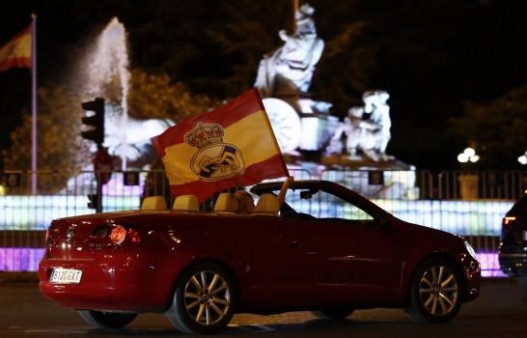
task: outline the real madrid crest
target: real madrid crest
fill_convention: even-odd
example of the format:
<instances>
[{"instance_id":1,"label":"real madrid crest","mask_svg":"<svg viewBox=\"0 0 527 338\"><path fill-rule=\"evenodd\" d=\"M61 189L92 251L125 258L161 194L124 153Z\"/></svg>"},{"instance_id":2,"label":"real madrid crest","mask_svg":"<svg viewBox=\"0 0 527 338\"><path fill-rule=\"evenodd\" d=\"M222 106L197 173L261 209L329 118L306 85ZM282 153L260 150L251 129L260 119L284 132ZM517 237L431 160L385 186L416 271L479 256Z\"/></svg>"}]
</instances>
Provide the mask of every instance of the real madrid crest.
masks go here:
<instances>
[{"instance_id":1,"label":"real madrid crest","mask_svg":"<svg viewBox=\"0 0 527 338\"><path fill-rule=\"evenodd\" d=\"M241 151L236 146L227 143L223 143L224 129L219 123L206 123L198 122L194 128L185 134L184 139L185 143L199 149L192 158L190 164L191 170L203 180L211 182L226 179L237 175L243 172L245 167Z\"/></svg>"}]
</instances>

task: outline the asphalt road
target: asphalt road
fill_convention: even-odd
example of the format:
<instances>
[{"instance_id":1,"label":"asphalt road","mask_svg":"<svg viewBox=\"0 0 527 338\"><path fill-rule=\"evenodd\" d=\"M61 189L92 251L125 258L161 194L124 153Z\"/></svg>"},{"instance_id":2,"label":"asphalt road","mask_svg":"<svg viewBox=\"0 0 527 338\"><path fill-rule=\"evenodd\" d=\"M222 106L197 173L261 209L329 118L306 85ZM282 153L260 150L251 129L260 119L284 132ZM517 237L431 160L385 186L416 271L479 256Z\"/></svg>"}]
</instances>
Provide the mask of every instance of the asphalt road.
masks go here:
<instances>
[{"instance_id":1,"label":"asphalt road","mask_svg":"<svg viewBox=\"0 0 527 338\"><path fill-rule=\"evenodd\" d=\"M465 304L457 318L448 323L436 325L413 323L402 310L378 309L357 311L343 323L317 319L309 312L297 312L270 316L236 315L228 329L214 337L344 337L348 338L375 337L421 337L425 338L440 337L473 337L484 338L489 337L512 338L527 337L527 291L514 280L484 281L481 296L473 302ZM173 329L163 316L155 314L140 315L128 328L120 330L106 330L94 329L82 321L75 311L61 307L45 299L41 296L35 283L0 283L0 337L24 336L35 337L110 337L117 338L129 336L140 337L170 337L183 335Z\"/></svg>"}]
</instances>

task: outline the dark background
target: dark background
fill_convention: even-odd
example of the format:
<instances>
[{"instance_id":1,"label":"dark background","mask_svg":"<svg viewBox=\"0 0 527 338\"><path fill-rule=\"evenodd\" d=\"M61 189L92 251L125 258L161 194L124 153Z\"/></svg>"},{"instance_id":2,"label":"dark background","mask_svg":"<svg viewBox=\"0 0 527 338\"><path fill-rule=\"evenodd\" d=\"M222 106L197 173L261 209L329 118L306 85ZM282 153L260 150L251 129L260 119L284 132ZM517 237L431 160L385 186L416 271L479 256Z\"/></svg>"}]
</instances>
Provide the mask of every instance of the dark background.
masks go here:
<instances>
[{"instance_id":1,"label":"dark background","mask_svg":"<svg viewBox=\"0 0 527 338\"><path fill-rule=\"evenodd\" d=\"M456 156L469 142L449 131L449 119L463 115L463 102L470 101L485 104L513 89L527 84L527 19L527 5L522 1L462 0L348 0L344 1L312 0L318 33L327 42L324 54L318 65L311 89L314 98L334 103L332 114L343 117L351 105L360 104L361 93L370 88L385 88L391 95L392 138L387 152L419 168L435 170L457 168ZM292 28L292 1L279 0L251 1L178 0L79 0L75 1L57 0L35 1L18 0L0 5L0 44L4 44L30 23L30 13L37 13L38 79L39 86L59 83L69 76L68 68L87 41L92 41L112 17L116 16L124 23L129 35L131 66L151 72L168 73L174 81L183 81L196 93L204 93L215 98L226 99L253 85L259 61L263 54L281 46L277 30ZM0 73L0 148L11 152L9 133L30 110L30 72L26 69L12 69ZM505 167L520 168L512 162Z\"/></svg>"}]
</instances>

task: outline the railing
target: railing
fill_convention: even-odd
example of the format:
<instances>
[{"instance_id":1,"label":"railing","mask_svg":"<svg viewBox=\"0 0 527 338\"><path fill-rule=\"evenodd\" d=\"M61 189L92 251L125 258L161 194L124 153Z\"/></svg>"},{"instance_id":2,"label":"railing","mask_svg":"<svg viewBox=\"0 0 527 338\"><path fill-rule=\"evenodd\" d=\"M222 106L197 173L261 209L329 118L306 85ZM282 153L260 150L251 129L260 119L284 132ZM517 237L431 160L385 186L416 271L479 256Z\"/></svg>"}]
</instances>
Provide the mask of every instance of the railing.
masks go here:
<instances>
[{"instance_id":1,"label":"railing","mask_svg":"<svg viewBox=\"0 0 527 338\"><path fill-rule=\"evenodd\" d=\"M338 182L360 192L401 219L465 236L476 249L486 275L500 275L496 254L499 240L501 219L505 213L523 193L527 183L527 173L517 171L489 172L444 172L433 174L427 171L396 171L366 170L362 171L334 170L318 171L316 167L312 170L289 170L296 179L323 179ZM61 172L39 172L35 175L29 172L6 171L0 174L0 215L0 271L35 271L42 255L45 230L52 219L62 217L96 212L88 207L89 195L94 195L97 191L93 172L82 172L69 179ZM102 211L112 211L138 208L143 197L153 195L169 195L169 186L163 171L130 171L126 172L112 172L112 179L102 189ZM31 187L33 178L37 179L37 193L32 195Z\"/></svg>"}]
</instances>

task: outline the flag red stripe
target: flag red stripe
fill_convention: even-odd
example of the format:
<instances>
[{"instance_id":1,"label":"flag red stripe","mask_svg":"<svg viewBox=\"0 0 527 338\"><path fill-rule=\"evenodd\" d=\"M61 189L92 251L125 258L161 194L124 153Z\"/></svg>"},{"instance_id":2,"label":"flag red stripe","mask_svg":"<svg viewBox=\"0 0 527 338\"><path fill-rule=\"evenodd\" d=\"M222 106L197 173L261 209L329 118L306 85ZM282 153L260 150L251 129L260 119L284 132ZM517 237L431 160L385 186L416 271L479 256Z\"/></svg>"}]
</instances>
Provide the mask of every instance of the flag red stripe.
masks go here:
<instances>
[{"instance_id":1,"label":"flag red stripe","mask_svg":"<svg viewBox=\"0 0 527 338\"><path fill-rule=\"evenodd\" d=\"M16 58L9 58L3 62L0 63L0 71L6 70L10 68L16 67L23 68L27 68L31 67L31 59L26 57L18 57Z\"/></svg>"}]
</instances>

